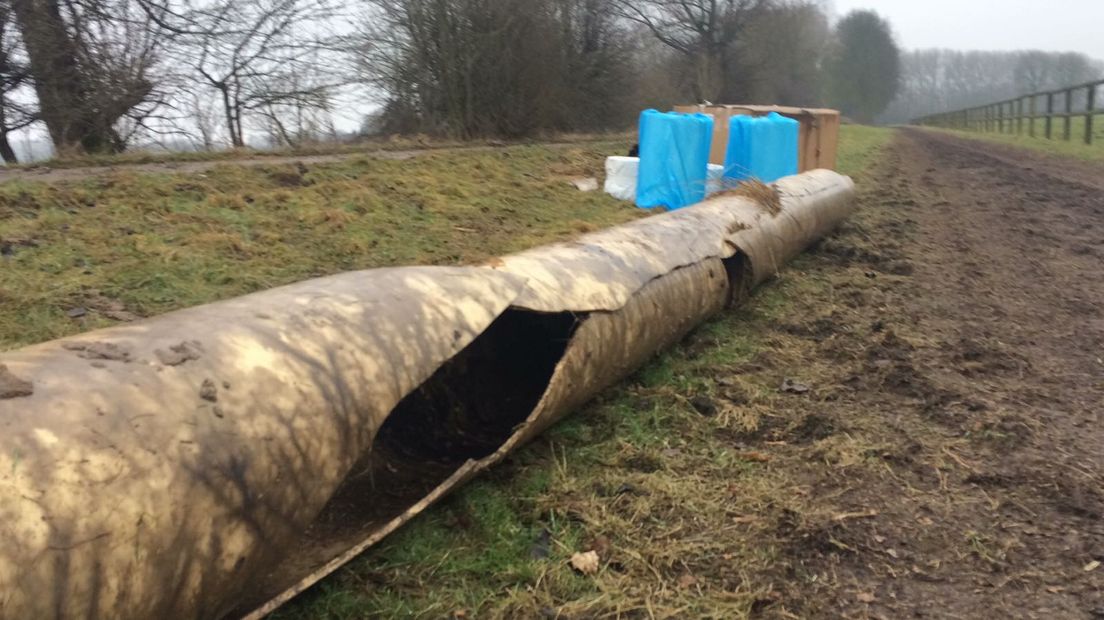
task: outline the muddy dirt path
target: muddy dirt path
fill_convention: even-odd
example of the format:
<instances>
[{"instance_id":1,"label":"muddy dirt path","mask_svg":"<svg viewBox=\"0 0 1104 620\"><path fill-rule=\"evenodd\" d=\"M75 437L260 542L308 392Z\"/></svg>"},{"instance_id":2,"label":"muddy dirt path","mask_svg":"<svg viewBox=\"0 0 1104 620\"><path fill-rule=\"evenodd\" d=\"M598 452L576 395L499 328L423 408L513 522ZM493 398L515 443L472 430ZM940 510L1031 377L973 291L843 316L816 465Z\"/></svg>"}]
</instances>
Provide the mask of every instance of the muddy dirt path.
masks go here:
<instances>
[{"instance_id":1,"label":"muddy dirt path","mask_svg":"<svg viewBox=\"0 0 1104 620\"><path fill-rule=\"evenodd\" d=\"M862 210L857 221L823 244L813 260L831 260L855 276L831 275L838 306L828 323L807 330L817 351L811 367L829 368L828 384L799 414L819 413L843 426L866 467L850 466L829 455L806 450L801 455L820 462L796 466L802 491L829 516L779 525L791 553L780 577L789 610L822 617L1041 618L1104 618L1104 426L1104 192L1084 180L1093 177L1082 162L1068 175L1049 158L1007 148L991 154L983 144L940 134L905 129L861 189Z\"/></svg>"}]
</instances>

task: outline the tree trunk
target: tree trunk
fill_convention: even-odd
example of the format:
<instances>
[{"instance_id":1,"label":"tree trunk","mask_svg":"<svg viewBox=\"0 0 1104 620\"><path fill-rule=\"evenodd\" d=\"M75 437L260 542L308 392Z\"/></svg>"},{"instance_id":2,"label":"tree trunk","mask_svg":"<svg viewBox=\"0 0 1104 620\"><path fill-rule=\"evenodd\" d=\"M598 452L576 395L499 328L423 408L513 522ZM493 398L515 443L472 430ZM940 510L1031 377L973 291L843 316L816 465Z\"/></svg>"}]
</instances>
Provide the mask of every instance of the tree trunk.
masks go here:
<instances>
[{"instance_id":1,"label":"tree trunk","mask_svg":"<svg viewBox=\"0 0 1104 620\"><path fill-rule=\"evenodd\" d=\"M18 159L10 144L7 130L0 130L0 158L2 158L5 164L14 164L18 163Z\"/></svg>"},{"instance_id":2,"label":"tree trunk","mask_svg":"<svg viewBox=\"0 0 1104 620\"><path fill-rule=\"evenodd\" d=\"M242 141L239 133L239 129L238 125L235 121L235 107L232 102L228 87L224 84L219 84L215 86L221 91L224 114L232 147L236 148L242 146Z\"/></svg>"},{"instance_id":3,"label":"tree trunk","mask_svg":"<svg viewBox=\"0 0 1104 620\"><path fill-rule=\"evenodd\" d=\"M724 85L724 76L722 54L720 50L708 49L700 53L696 63L696 78L694 86L694 94L700 102L708 101L716 103L720 100Z\"/></svg>"},{"instance_id":4,"label":"tree trunk","mask_svg":"<svg viewBox=\"0 0 1104 620\"><path fill-rule=\"evenodd\" d=\"M11 0L29 60L42 119L45 123L58 154L62 155L83 152L102 152L115 150L117 146L110 124L98 118L98 113L78 64L78 55L75 43L69 36L57 0Z\"/></svg>"}]
</instances>

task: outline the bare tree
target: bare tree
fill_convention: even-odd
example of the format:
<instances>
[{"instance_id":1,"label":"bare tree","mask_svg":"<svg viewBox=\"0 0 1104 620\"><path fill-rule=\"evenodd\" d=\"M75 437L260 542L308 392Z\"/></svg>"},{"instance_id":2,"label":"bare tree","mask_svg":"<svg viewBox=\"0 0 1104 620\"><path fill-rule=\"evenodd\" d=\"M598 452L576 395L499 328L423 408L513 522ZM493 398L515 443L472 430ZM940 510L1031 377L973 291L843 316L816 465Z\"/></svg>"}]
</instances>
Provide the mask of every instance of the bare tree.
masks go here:
<instances>
[{"instance_id":1,"label":"bare tree","mask_svg":"<svg viewBox=\"0 0 1104 620\"><path fill-rule=\"evenodd\" d=\"M302 93L294 97L277 97L262 102L255 109L269 142L272 146L295 148L325 140L336 140L336 130L333 123L331 97L325 78L320 82L316 72L302 73L294 68L285 75L284 91ZM323 61L319 58L308 64L322 67Z\"/></svg>"},{"instance_id":2,"label":"bare tree","mask_svg":"<svg viewBox=\"0 0 1104 620\"><path fill-rule=\"evenodd\" d=\"M270 116L277 110L328 109L331 91L340 81L316 54L327 46L320 36L324 20L333 14L326 0L221 0L188 14L189 30L169 25L180 33L184 44L180 58L194 69L194 80L213 91L221 105L224 124L230 144L235 147L245 146L244 117L255 112ZM165 9L165 14L176 15L184 12Z\"/></svg>"},{"instance_id":3,"label":"bare tree","mask_svg":"<svg viewBox=\"0 0 1104 620\"><path fill-rule=\"evenodd\" d=\"M368 0L369 11L350 47L358 57L358 71L366 83L387 94L379 125L385 131L419 131L467 137L487 135L522 136L545 130L586 128L624 122L631 92L628 34L611 13L612 0Z\"/></svg>"},{"instance_id":4,"label":"bare tree","mask_svg":"<svg viewBox=\"0 0 1104 620\"><path fill-rule=\"evenodd\" d=\"M732 72L733 53L753 18L760 10L770 5L770 0L618 0L619 13L626 18L647 28L656 39L685 57L694 71L690 86L694 97L699 101L714 101L733 96L730 77Z\"/></svg>"},{"instance_id":5,"label":"bare tree","mask_svg":"<svg viewBox=\"0 0 1104 620\"><path fill-rule=\"evenodd\" d=\"M10 143L9 134L30 125L38 119L37 111L29 101L30 93L26 92L29 79L29 69L21 47L10 6L0 5L0 158L7 163L17 163L18 159Z\"/></svg>"},{"instance_id":6,"label":"bare tree","mask_svg":"<svg viewBox=\"0 0 1104 620\"><path fill-rule=\"evenodd\" d=\"M125 147L126 137L117 130L116 123L129 115L138 124L156 108L158 96L153 74L164 39L152 31L136 6L129 0L10 0L28 58L41 116L59 153L120 151Z\"/></svg>"},{"instance_id":7,"label":"bare tree","mask_svg":"<svg viewBox=\"0 0 1104 620\"><path fill-rule=\"evenodd\" d=\"M747 74L742 81L747 100L769 102L782 105L811 106L819 103L823 89L822 78L822 61L827 50L831 32L827 16L818 5L807 0L790 0L763 7L752 18L738 48L739 68Z\"/></svg>"}]
</instances>

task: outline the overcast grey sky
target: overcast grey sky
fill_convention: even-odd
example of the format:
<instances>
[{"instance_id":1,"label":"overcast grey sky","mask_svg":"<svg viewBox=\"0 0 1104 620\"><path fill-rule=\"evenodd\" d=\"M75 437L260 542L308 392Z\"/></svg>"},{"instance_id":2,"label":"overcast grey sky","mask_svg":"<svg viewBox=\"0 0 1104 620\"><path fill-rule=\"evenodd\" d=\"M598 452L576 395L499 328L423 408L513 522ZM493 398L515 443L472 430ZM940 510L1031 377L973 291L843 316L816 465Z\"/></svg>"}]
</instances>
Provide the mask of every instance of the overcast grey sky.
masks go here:
<instances>
[{"instance_id":1,"label":"overcast grey sky","mask_svg":"<svg viewBox=\"0 0 1104 620\"><path fill-rule=\"evenodd\" d=\"M999 50L1038 49L1050 51L1078 51L1104 61L1104 0L952 0L833 0L837 15L841 16L856 8L873 9L892 23L900 45L908 49L937 47L967 50Z\"/></svg>"}]
</instances>

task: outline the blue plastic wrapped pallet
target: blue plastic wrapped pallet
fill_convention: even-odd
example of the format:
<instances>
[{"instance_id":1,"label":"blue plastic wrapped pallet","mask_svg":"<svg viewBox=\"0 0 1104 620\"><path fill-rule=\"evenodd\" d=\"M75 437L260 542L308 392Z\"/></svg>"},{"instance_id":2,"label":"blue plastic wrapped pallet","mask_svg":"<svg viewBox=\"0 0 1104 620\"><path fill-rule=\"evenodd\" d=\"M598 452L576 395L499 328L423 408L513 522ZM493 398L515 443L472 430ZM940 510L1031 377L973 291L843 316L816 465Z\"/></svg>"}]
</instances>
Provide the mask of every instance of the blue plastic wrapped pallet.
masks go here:
<instances>
[{"instance_id":1,"label":"blue plastic wrapped pallet","mask_svg":"<svg viewBox=\"0 0 1104 620\"><path fill-rule=\"evenodd\" d=\"M654 110L646 110L641 114L639 128L639 148L640 162L637 187L636 205L643 208L664 207L675 209L701 202L706 193L708 163L713 127L713 118L703 114L664 113Z\"/></svg>"},{"instance_id":2,"label":"blue plastic wrapped pallet","mask_svg":"<svg viewBox=\"0 0 1104 620\"><path fill-rule=\"evenodd\" d=\"M785 117L775 112L761 117L734 115L729 119L729 139L725 164L725 178L735 180L757 179L766 183L798 173L799 121Z\"/></svg>"}]
</instances>

